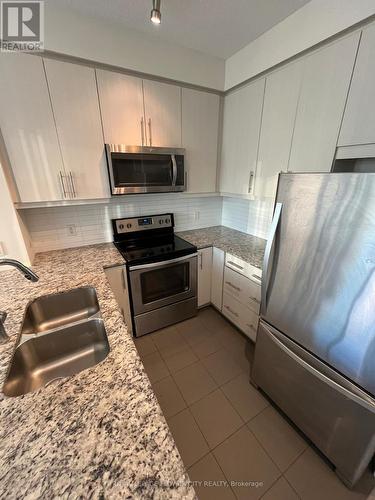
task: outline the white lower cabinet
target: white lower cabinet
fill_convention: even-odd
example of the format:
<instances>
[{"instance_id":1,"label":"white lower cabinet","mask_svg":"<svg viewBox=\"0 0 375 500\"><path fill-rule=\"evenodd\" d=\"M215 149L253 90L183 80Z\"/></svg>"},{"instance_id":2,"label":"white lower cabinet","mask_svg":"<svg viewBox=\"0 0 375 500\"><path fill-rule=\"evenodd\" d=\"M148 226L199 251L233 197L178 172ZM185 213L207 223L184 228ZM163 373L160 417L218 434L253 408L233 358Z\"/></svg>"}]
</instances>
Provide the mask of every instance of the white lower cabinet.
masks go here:
<instances>
[{"instance_id":1,"label":"white lower cabinet","mask_svg":"<svg viewBox=\"0 0 375 500\"><path fill-rule=\"evenodd\" d=\"M237 300L232 296L228 294L224 291L223 296L223 306L222 311L224 315L249 337L252 341L256 342L256 336L259 318L257 314Z\"/></svg>"},{"instance_id":2,"label":"white lower cabinet","mask_svg":"<svg viewBox=\"0 0 375 500\"><path fill-rule=\"evenodd\" d=\"M198 250L198 307L200 307L209 304L211 301L211 283L212 261L212 247L211 247Z\"/></svg>"},{"instance_id":3,"label":"white lower cabinet","mask_svg":"<svg viewBox=\"0 0 375 500\"><path fill-rule=\"evenodd\" d=\"M231 296L244 305L249 308L257 314L259 314L260 302L260 286L254 283L249 279L239 274L225 266L223 292Z\"/></svg>"},{"instance_id":4,"label":"white lower cabinet","mask_svg":"<svg viewBox=\"0 0 375 500\"><path fill-rule=\"evenodd\" d=\"M213 247L212 264L211 289L211 302L218 310L222 310L223 279L224 271L225 252L223 250Z\"/></svg>"}]
</instances>

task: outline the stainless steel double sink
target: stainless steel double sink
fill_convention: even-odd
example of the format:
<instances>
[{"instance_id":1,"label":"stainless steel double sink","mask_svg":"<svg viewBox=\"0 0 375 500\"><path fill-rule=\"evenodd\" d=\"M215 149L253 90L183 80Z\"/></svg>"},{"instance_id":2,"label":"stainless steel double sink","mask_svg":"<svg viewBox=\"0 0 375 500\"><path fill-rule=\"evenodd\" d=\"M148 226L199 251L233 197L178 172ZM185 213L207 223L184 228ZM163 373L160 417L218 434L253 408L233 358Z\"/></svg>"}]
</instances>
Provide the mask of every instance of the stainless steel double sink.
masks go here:
<instances>
[{"instance_id":1,"label":"stainless steel double sink","mask_svg":"<svg viewBox=\"0 0 375 500\"><path fill-rule=\"evenodd\" d=\"M18 396L35 390L50 383L55 380L72 375L95 365L106 358L110 350L107 335L101 315L95 288L89 286L74 289L69 291L43 296L36 299L29 303L26 310L21 330L3 387L4 394L8 396Z\"/></svg>"}]
</instances>

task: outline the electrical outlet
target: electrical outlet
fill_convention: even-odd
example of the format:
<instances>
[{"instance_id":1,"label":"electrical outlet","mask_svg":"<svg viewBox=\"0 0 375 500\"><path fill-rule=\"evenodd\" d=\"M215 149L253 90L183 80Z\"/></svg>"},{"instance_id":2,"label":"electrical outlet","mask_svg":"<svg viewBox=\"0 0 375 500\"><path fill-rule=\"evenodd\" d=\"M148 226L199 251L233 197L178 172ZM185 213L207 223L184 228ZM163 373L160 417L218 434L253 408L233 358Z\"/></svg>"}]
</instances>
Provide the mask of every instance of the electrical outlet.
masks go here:
<instances>
[{"instance_id":1,"label":"electrical outlet","mask_svg":"<svg viewBox=\"0 0 375 500\"><path fill-rule=\"evenodd\" d=\"M77 236L77 226L74 224L70 224L65 227L67 227L67 231L69 236Z\"/></svg>"}]
</instances>

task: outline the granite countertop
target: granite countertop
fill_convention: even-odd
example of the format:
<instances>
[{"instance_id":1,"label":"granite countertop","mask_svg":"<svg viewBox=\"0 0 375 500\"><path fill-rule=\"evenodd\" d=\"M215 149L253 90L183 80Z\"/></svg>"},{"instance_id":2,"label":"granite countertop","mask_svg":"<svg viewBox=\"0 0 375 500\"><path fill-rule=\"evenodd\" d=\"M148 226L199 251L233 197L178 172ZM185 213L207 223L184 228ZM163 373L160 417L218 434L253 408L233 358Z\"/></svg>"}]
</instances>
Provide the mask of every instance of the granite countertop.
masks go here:
<instances>
[{"instance_id":1,"label":"granite countertop","mask_svg":"<svg viewBox=\"0 0 375 500\"><path fill-rule=\"evenodd\" d=\"M207 228L180 232L175 234L195 245L199 248L214 246L239 258L253 265L258 268L262 268L262 264L265 250L266 240L223 226L216 226Z\"/></svg>"},{"instance_id":2,"label":"granite countertop","mask_svg":"<svg viewBox=\"0 0 375 500\"><path fill-rule=\"evenodd\" d=\"M0 288L0 309L8 312L6 327L11 340L0 346L0 382L2 386L28 301L41 295L92 284L96 289L111 349L107 358L99 364L75 375L56 382L35 392L9 399L0 393L0 498L114 498L193 499L195 495L176 447L131 337L128 332L102 267L123 263L121 256L112 244L106 244L37 254L33 268L40 278L38 283L29 283L15 268L1 273Z\"/></svg>"}]
</instances>

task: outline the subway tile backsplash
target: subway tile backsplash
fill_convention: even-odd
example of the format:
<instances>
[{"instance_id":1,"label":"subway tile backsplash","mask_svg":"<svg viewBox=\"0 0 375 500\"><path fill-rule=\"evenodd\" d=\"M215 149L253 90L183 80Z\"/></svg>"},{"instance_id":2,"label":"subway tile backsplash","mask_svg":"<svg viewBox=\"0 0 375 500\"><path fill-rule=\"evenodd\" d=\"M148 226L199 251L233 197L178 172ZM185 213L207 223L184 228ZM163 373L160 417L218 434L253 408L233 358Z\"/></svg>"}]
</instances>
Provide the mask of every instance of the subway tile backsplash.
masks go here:
<instances>
[{"instance_id":1,"label":"subway tile backsplash","mask_svg":"<svg viewBox=\"0 0 375 500\"><path fill-rule=\"evenodd\" d=\"M34 252L38 252L113 241L110 219L114 218L156 214L158 213L173 212L175 216L176 231L181 231L219 225L224 225L265 239L272 216L273 203L266 201L252 201L234 198L216 196L212 197L192 197L173 195L139 195L123 200L115 199L108 203L98 204L36 208L20 211L25 223L29 230Z\"/></svg>"},{"instance_id":2,"label":"subway tile backsplash","mask_svg":"<svg viewBox=\"0 0 375 500\"><path fill-rule=\"evenodd\" d=\"M176 231L181 231L212 226L221 224L222 212L222 200L219 196L215 197L182 197L163 195L138 195L125 200L115 200L105 204L98 204L35 208L20 211L29 230L33 248L37 252L66 248L113 241L111 218L129 217L170 212L174 212Z\"/></svg>"}]
</instances>

